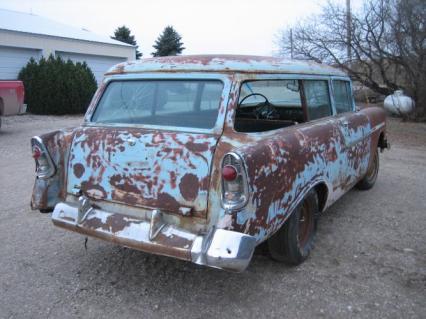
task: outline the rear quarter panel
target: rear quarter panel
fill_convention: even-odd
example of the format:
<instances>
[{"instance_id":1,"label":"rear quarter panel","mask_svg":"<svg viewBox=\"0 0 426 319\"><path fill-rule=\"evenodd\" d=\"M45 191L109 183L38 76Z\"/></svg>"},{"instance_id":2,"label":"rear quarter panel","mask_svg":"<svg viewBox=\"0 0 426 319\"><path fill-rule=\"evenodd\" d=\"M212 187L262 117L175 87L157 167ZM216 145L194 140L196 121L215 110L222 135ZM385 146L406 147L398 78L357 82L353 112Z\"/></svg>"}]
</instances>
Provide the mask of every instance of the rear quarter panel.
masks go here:
<instances>
[{"instance_id":1,"label":"rear quarter panel","mask_svg":"<svg viewBox=\"0 0 426 319\"><path fill-rule=\"evenodd\" d=\"M334 181L338 181L340 172L339 166L342 140L332 120L324 122L277 130L266 133L257 133L255 137L249 136L250 142L233 150L242 156L247 170L249 188L251 192L249 203L242 211L234 212L226 212L220 224L225 228L249 234L256 237L260 241L268 237L281 227L284 222L300 201L311 188L322 183L332 192Z\"/></svg>"},{"instance_id":2,"label":"rear quarter panel","mask_svg":"<svg viewBox=\"0 0 426 319\"><path fill-rule=\"evenodd\" d=\"M237 90L231 98L223 135L217 147L211 180L211 187L210 198L210 221L218 227L242 232L256 237L258 242L263 241L280 228L308 191L314 187L321 187L325 193L321 207L323 211L349 190L363 177L371 159L371 154L376 150L380 134L385 132L385 112L379 108L371 108L360 111L359 117L367 118L368 122L351 123L350 128L357 136L362 133L362 137L355 148L356 152L348 150L337 116L331 117L286 128L262 133L238 133L233 130L233 120L238 94ZM233 212L225 211L219 204L221 187L220 162L224 155L230 151L238 153L243 157L247 170L250 193L249 203L243 210ZM348 183L348 175L355 175Z\"/></svg>"}]
</instances>

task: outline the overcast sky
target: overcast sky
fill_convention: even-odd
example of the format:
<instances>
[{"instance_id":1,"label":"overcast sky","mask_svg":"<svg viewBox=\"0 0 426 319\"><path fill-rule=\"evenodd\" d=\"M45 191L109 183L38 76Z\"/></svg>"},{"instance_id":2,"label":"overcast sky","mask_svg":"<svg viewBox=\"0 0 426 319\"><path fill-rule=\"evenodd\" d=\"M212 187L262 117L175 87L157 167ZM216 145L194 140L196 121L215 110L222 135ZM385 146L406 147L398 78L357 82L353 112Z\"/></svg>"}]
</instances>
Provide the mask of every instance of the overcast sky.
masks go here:
<instances>
[{"instance_id":1,"label":"overcast sky","mask_svg":"<svg viewBox=\"0 0 426 319\"><path fill-rule=\"evenodd\" d=\"M0 0L0 8L32 13L52 19L69 25L87 29L95 33L109 36L113 34L115 28L124 24L131 29L144 56L148 58L153 50L152 45L165 26L172 24L181 35L185 47L184 54L201 54L216 53L270 55L276 50L274 43L275 36L280 28L290 25L320 10L320 6L327 0L260 0L256 1L246 0L147 0L132 1L126 0ZM355 8L363 0L352 0L352 4Z\"/></svg>"}]
</instances>

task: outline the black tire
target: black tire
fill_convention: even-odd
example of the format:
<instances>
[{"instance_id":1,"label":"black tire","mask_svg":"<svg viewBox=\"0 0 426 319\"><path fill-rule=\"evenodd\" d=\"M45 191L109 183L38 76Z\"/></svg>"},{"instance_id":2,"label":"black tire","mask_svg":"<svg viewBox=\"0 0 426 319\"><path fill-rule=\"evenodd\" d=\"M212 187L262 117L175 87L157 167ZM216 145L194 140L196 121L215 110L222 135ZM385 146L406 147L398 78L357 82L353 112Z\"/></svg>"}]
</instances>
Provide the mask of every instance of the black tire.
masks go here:
<instances>
[{"instance_id":1,"label":"black tire","mask_svg":"<svg viewBox=\"0 0 426 319\"><path fill-rule=\"evenodd\" d=\"M316 235L318 212L318 197L315 190L311 190L306 196L302 203L298 206L282 227L267 241L270 257L275 260L281 262L291 265L299 265L308 257L310 252L313 248Z\"/></svg>"},{"instance_id":2,"label":"black tire","mask_svg":"<svg viewBox=\"0 0 426 319\"><path fill-rule=\"evenodd\" d=\"M356 188L360 190L367 190L371 189L374 185L377 179L379 168L379 153L377 148L373 156L374 156L365 176L356 184Z\"/></svg>"}]
</instances>

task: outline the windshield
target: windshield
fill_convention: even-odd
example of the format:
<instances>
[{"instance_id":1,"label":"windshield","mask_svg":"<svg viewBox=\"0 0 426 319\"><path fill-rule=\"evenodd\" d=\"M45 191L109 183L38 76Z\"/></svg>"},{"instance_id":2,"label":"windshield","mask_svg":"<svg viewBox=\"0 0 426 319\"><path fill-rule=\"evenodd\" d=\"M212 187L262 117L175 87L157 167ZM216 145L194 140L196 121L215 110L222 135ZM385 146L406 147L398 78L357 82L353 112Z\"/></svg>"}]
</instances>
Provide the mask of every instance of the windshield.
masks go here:
<instances>
[{"instance_id":1,"label":"windshield","mask_svg":"<svg viewBox=\"0 0 426 319\"><path fill-rule=\"evenodd\" d=\"M209 129L213 128L216 122L224 84L218 80L128 80L126 81L113 81L107 87L101 98L91 119L92 122L126 124L141 124Z\"/></svg>"}]
</instances>

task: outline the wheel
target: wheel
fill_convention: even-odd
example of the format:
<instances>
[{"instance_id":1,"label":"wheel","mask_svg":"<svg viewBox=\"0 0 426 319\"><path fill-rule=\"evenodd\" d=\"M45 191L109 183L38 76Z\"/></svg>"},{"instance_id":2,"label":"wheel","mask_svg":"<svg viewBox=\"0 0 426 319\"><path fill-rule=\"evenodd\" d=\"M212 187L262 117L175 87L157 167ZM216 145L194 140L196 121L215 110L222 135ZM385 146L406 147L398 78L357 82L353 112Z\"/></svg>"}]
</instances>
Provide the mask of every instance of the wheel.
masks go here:
<instances>
[{"instance_id":1,"label":"wheel","mask_svg":"<svg viewBox=\"0 0 426 319\"><path fill-rule=\"evenodd\" d=\"M363 178L363 179L359 181L356 185L357 188L361 190L367 190L371 189L374 185L377 179L379 168L379 153L377 148L373 155L374 156L366 174Z\"/></svg>"},{"instance_id":2,"label":"wheel","mask_svg":"<svg viewBox=\"0 0 426 319\"><path fill-rule=\"evenodd\" d=\"M295 210L285 223L268 241L268 246L270 257L275 260L291 265L299 265L308 257L310 252L313 248L316 234L318 211L318 197L315 190L311 190L307 195L303 201Z\"/></svg>"}]
</instances>

